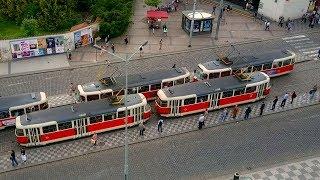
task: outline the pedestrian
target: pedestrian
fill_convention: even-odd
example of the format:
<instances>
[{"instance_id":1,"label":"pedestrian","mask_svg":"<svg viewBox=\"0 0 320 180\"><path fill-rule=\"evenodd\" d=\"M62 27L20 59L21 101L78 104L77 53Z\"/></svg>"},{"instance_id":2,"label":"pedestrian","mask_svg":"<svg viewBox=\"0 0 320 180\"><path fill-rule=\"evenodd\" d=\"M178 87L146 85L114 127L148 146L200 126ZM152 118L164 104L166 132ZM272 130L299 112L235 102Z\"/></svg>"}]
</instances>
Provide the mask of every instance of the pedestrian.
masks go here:
<instances>
[{"instance_id":1,"label":"pedestrian","mask_svg":"<svg viewBox=\"0 0 320 180\"><path fill-rule=\"evenodd\" d=\"M175 63L172 67L172 68L176 68L176 64Z\"/></svg>"},{"instance_id":2,"label":"pedestrian","mask_svg":"<svg viewBox=\"0 0 320 180\"><path fill-rule=\"evenodd\" d=\"M265 103L263 101L260 107L260 113L259 114L260 116L264 114L263 113L265 108Z\"/></svg>"},{"instance_id":3,"label":"pedestrian","mask_svg":"<svg viewBox=\"0 0 320 180\"><path fill-rule=\"evenodd\" d=\"M94 133L91 139L91 143L95 146L97 142L98 138L97 134L95 133Z\"/></svg>"},{"instance_id":4,"label":"pedestrian","mask_svg":"<svg viewBox=\"0 0 320 180\"><path fill-rule=\"evenodd\" d=\"M126 35L124 39L125 44L127 45L129 41L128 40L128 35Z\"/></svg>"},{"instance_id":5,"label":"pedestrian","mask_svg":"<svg viewBox=\"0 0 320 180\"><path fill-rule=\"evenodd\" d=\"M244 118L245 120L248 119L252 110L250 106L245 110L245 114Z\"/></svg>"},{"instance_id":6,"label":"pedestrian","mask_svg":"<svg viewBox=\"0 0 320 180\"><path fill-rule=\"evenodd\" d=\"M312 100L313 99L315 94L317 90L317 85L313 86L313 87L309 92L310 96L310 100Z\"/></svg>"},{"instance_id":7,"label":"pedestrian","mask_svg":"<svg viewBox=\"0 0 320 180\"><path fill-rule=\"evenodd\" d=\"M318 58L320 58L320 48L318 51Z\"/></svg>"},{"instance_id":8,"label":"pedestrian","mask_svg":"<svg viewBox=\"0 0 320 180\"><path fill-rule=\"evenodd\" d=\"M162 128L163 124L163 120L161 118L158 122L158 126L157 124L158 128L158 132L162 133L163 129Z\"/></svg>"},{"instance_id":9,"label":"pedestrian","mask_svg":"<svg viewBox=\"0 0 320 180\"><path fill-rule=\"evenodd\" d=\"M224 122L226 119L228 115L228 112L226 108L225 107L221 115L220 120L222 122Z\"/></svg>"},{"instance_id":10,"label":"pedestrian","mask_svg":"<svg viewBox=\"0 0 320 180\"><path fill-rule=\"evenodd\" d=\"M245 10L248 10L250 5L248 2L247 2L245 6Z\"/></svg>"},{"instance_id":11,"label":"pedestrian","mask_svg":"<svg viewBox=\"0 0 320 180\"><path fill-rule=\"evenodd\" d=\"M140 55L140 57L142 57L143 51L143 47L141 45L139 49Z\"/></svg>"},{"instance_id":12,"label":"pedestrian","mask_svg":"<svg viewBox=\"0 0 320 180\"><path fill-rule=\"evenodd\" d=\"M68 49L68 59L71 60L72 58L71 49Z\"/></svg>"},{"instance_id":13,"label":"pedestrian","mask_svg":"<svg viewBox=\"0 0 320 180\"><path fill-rule=\"evenodd\" d=\"M288 18L286 22L286 27L288 27L290 22L291 22L290 18Z\"/></svg>"},{"instance_id":14,"label":"pedestrian","mask_svg":"<svg viewBox=\"0 0 320 180\"><path fill-rule=\"evenodd\" d=\"M274 98L271 110L274 110L278 101L278 96L275 96L275 100Z\"/></svg>"},{"instance_id":15,"label":"pedestrian","mask_svg":"<svg viewBox=\"0 0 320 180\"><path fill-rule=\"evenodd\" d=\"M111 35L107 35L105 39L105 43L107 47L109 46L110 36Z\"/></svg>"},{"instance_id":16,"label":"pedestrian","mask_svg":"<svg viewBox=\"0 0 320 180\"><path fill-rule=\"evenodd\" d=\"M69 87L70 91L71 96L72 95L75 95L76 88L74 84L71 82Z\"/></svg>"},{"instance_id":17,"label":"pedestrian","mask_svg":"<svg viewBox=\"0 0 320 180\"><path fill-rule=\"evenodd\" d=\"M217 6L213 5L212 10L212 14L214 14L215 16L216 7Z\"/></svg>"},{"instance_id":18,"label":"pedestrian","mask_svg":"<svg viewBox=\"0 0 320 180\"><path fill-rule=\"evenodd\" d=\"M154 25L152 28L152 33L154 37L155 35L155 30Z\"/></svg>"},{"instance_id":19,"label":"pedestrian","mask_svg":"<svg viewBox=\"0 0 320 180\"><path fill-rule=\"evenodd\" d=\"M279 18L279 24L277 24L281 27L283 27L284 19L284 18L285 17L281 16Z\"/></svg>"},{"instance_id":20,"label":"pedestrian","mask_svg":"<svg viewBox=\"0 0 320 180\"><path fill-rule=\"evenodd\" d=\"M163 30L164 35L167 36L168 30L166 26Z\"/></svg>"},{"instance_id":21,"label":"pedestrian","mask_svg":"<svg viewBox=\"0 0 320 180\"><path fill-rule=\"evenodd\" d=\"M25 151L25 150L23 147L21 150L21 156L22 162L26 162L27 158Z\"/></svg>"},{"instance_id":22,"label":"pedestrian","mask_svg":"<svg viewBox=\"0 0 320 180\"><path fill-rule=\"evenodd\" d=\"M239 113L240 109L236 104L232 110L232 118L236 118L237 114Z\"/></svg>"},{"instance_id":23,"label":"pedestrian","mask_svg":"<svg viewBox=\"0 0 320 180\"><path fill-rule=\"evenodd\" d=\"M202 127L204 126L204 118L205 118L203 114L202 113L199 117L198 122L198 128L199 130L203 128Z\"/></svg>"},{"instance_id":24,"label":"pedestrian","mask_svg":"<svg viewBox=\"0 0 320 180\"><path fill-rule=\"evenodd\" d=\"M285 93L284 97L283 95L282 103L281 101L280 107L284 107L288 98L289 98L289 94L288 93Z\"/></svg>"},{"instance_id":25,"label":"pedestrian","mask_svg":"<svg viewBox=\"0 0 320 180\"><path fill-rule=\"evenodd\" d=\"M294 90L291 96L291 104L293 104L294 99L297 97L296 92Z\"/></svg>"},{"instance_id":26,"label":"pedestrian","mask_svg":"<svg viewBox=\"0 0 320 180\"><path fill-rule=\"evenodd\" d=\"M139 125L139 135L142 136L144 135L145 127L143 123L143 121L141 121Z\"/></svg>"},{"instance_id":27,"label":"pedestrian","mask_svg":"<svg viewBox=\"0 0 320 180\"><path fill-rule=\"evenodd\" d=\"M113 43L112 42L111 48L113 53L115 53L115 47Z\"/></svg>"},{"instance_id":28,"label":"pedestrian","mask_svg":"<svg viewBox=\"0 0 320 180\"><path fill-rule=\"evenodd\" d=\"M164 40L160 39L159 46L159 50L163 49L162 48L163 41Z\"/></svg>"},{"instance_id":29,"label":"pedestrian","mask_svg":"<svg viewBox=\"0 0 320 180\"><path fill-rule=\"evenodd\" d=\"M306 23L307 19L307 13L304 13L302 17L301 22L302 22Z\"/></svg>"},{"instance_id":30,"label":"pedestrian","mask_svg":"<svg viewBox=\"0 0 320 180\"><path fill-rule=\"evenodd\" d=\"M13 149L11 152L10 158L12 165L13 166L14 166L18 165L18 163L16 159L15 151Z\"/></svg>"},{"instance_id":31,"label":"pedestrian","mask_svg":"<svg viewBox=\"0 0 320 180\"><path fill-rule=\"evenodd\" d=\"M270 30L270 22L268 21L266 21L265 26L265 30Z\"/></svg>"}]
</instances>

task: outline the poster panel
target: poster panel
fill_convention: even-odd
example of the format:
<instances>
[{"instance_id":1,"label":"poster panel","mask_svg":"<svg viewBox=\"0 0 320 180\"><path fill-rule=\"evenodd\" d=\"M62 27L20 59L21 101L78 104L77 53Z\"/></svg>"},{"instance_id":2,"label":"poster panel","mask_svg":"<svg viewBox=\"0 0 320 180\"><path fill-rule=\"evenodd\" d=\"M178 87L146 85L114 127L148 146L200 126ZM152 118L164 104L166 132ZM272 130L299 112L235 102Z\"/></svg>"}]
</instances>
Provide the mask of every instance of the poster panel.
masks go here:
<instances>
[{"instance_id":1,"label":"poster panel","mask_svg":"<svg viewBox=\"0 0 320 180\"><path fill-rule=\"evenodd\" d=\"M55 38L49 37L50 38L46 38L47 48L47 54L51 54L55 53Z\"/></svg>"},{"instance_id":2,"label":"poster panel","mask_svg":"<svg viewBox=\"0 0 320 180\"><path fill-rule=\"evenodd\" d=\"M63 53L64 51L64 40L62 36L59 36L55 38L55 49L56 53Z\"/></svg>"}]
</instances>

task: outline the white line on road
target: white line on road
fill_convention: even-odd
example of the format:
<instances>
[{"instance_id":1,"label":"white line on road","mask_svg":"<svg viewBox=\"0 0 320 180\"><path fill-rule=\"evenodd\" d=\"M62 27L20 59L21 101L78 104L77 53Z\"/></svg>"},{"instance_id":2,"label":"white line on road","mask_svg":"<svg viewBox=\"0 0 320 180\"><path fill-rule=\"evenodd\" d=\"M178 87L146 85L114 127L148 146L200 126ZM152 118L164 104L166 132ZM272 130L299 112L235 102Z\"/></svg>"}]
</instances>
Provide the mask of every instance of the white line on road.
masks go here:
<instances>
[{"instance_id":1,"label":"white line on road","mask_svg":"<svg viewBox=\"0 0 320 180\"><path fill-rule=\"evenodd\" d=\"M298 44L299 43L295 43L294 46L295 48L299 49L300 48L304 48L317 46L319 45L311 41L306 41L308 42L302 42Z\"/></svg>"},{"instance_id":2,"label":"white line on road","mask_svg":"<svg viewBox=\"0 0 320 180\"><path fill-rule=\"evenodd\" d=\"M295 36L282 38L283 40L287 40L300 38L307 37L304 35L297 35L299 36Z\"/></svg>"},{"instance_id":3,"label":"white line on road","mask_svg":"<svg viewBox=\"0 0 320 180\"><path fill-rule=\"evenodd\" d=\"M320 49L320 45L319 47L312 47L303 49L299 49L299 51L305 51L312 50L316 50Z\"/></svg>"},{"instance_id":4,"label":"white line on road","mask_svg":"<svg viewBox=\"0 0 320 180\"><path fill-rule=\"evenodd\" d=\"M308 38L304 38L306 39L299 39L287 40L284 42L290 43L302 41L311 40Z\"/></svg>"},{"instance_id":5,"label":"white line on road","mask_svg":"<svg viewBox=\"0 0 320 180\"><path fill-rule=\"evenodd\" d=\"M317 53L317 50L313 51L301 52L304 54L312 54Z\"/></svg>"},{"instance_id":6,"label":"white line on road","mask_svg":"<svg viewBox=\"0 0 320 180\"><path fill-rule=\"evenodd\" d=\"M61 78L63 76L54 76L52 77L48 77L44 79L47 80L58 78Z\"/></svg>"},{"instance_id":7,"label":"white line on road","mask_svg":"<svg viewBox=\"0 0 320 180\"><path fill-rule=\"evenodd\" d=\"M29 82L18 82L20 83L16 83L7 85L7 86L11 87L9 86L14 86L23 84L27 84Z\"/></svg>"}]
</instances>

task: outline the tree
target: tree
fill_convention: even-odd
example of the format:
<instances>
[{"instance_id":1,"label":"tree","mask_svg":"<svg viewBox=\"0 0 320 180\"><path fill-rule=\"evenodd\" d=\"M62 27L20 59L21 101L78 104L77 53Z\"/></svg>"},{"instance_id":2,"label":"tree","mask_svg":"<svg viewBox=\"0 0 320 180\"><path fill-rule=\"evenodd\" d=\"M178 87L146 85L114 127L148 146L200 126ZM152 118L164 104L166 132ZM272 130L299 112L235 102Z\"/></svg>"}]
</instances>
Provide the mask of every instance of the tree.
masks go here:
<instances>
[{"instance_id":1,"label":"tree","mask_svg":"<svg viewBox=\"0 0 320 180\"><path fill-rule=\"evenodd\" d=\"M149 6L156 7L160 6L158 5L163 1L159 0L145 0L145 4Z\"/></svg>"},{"instance_id":2,"label":"tree","mask_svg":"<svg viewBox=\"0 0 320 180\"><path fill-rule=\"evenodd\" d=\"M36 19L24 19L22 22L22 28L24 31L26 36L33 36L37 35L39 31L39 27L38 23Z\"/></svg>"}]
</instances>

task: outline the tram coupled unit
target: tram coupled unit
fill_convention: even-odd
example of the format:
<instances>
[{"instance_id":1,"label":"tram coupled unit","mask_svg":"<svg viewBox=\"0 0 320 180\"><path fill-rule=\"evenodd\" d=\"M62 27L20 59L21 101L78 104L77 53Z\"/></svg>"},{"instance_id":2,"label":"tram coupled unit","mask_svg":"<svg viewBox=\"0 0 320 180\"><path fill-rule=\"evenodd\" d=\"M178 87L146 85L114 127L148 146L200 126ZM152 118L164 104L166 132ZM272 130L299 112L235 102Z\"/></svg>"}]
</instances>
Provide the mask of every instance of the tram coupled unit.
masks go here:
<instances>
[{"instance_id":1,"label":"tram coupled unit","mask_svg":"<svg viewBox=\"0 0 320 180\"><path fill-rule=\"evenodd\" d=\"M23 114L48 108L48 101L45 93L43 92L35 92L33 93L27 93L16 95L4 97L0 97L0 129L4 129L6 127L15 125L15 118L20 115L24 115Z\"/></svg>"},{"instance_id":2,"label":"tram coupled unit","mask_svg":"<svg viewBox=\"0 0 320 180\"><path fill-rule=\"evenodd\" d=\"M176 117L201 112L208 110L213 110L235 105L253 102L265 98L270 92L270 78L264 72L255 72L250 80L242 80L235 76L229 76L216 79L204 80L163 89L157 92L158 97L155 104L158 114L164 117Z\"/></svg>"},{"instance_id":3,"label":"tram coupled unit","mask_svg":"<svg viewBox=\"0 0 320 180\"><path fill-rule=\"evenodd\" d=\"M169 87L175 85L191 82L190 81L191 74L186 68L182 67L183 68L174 68L167 70L162 70L140 74L128 75L128 94L142 93L148 100L153 100L156 98L156 94L158 90L164 87ZM120 77L113 77L105 78L97 82L90 83L82 85L78 85L79 101L89 101L106 98L115 95L123 95L124 91L123 87L125 86L125 75Z\"/></svg>"},{"instance_id":4,"label":"tram coupled unit","mask_svg":"<svg viewBox=\"0 0 320 180\"><path fill-rule=\"evenodd\" d=\"M18 143L22 146L38 146L65 140L78 138L91 135L97 133L104 132L121 128L124 128L126 119L125 114L126 108L124 104L124 97L119 95L117 101L111 100L111 98L63 106L26 114L16 118L16 138ZM130 126L138 125L142 121L147 121L151 116L151 109L147 102L147 101L143 94L139 93L137 94L128 95L127 108L128 115L127 120L127 125Z\"/></svg>"},{"instance_id":5,"label":"tram coupled unit","mask_svg":"<svg viewBox=\"0 0 320 180\"><path fill-rule=\"evenodd\" d=\"M283 50L279 51L273 51L265 53L252 56L248 56L225 58L221 59L199 64L195 74L196 79L211 79L223 77L236 74L237 73L252 73L258 71L265 72L270 77L274 77L282 75L289 73L293 71L296 58L296 54L291 51L287 50Z\"/></svg>"}]
</instances>

